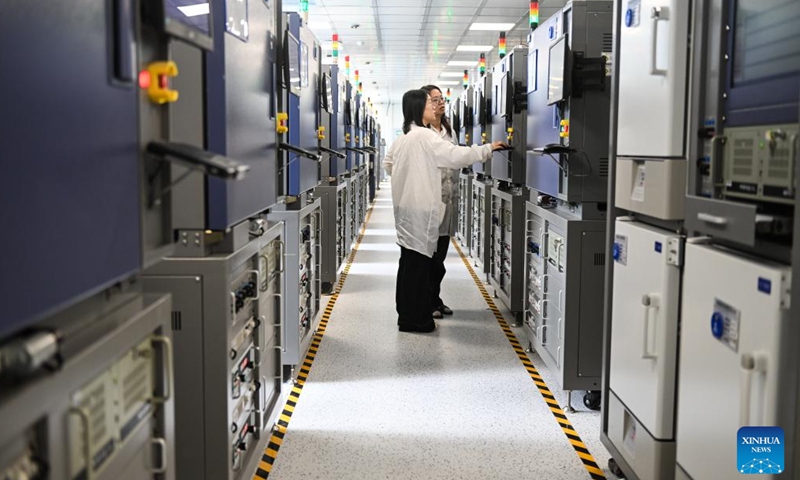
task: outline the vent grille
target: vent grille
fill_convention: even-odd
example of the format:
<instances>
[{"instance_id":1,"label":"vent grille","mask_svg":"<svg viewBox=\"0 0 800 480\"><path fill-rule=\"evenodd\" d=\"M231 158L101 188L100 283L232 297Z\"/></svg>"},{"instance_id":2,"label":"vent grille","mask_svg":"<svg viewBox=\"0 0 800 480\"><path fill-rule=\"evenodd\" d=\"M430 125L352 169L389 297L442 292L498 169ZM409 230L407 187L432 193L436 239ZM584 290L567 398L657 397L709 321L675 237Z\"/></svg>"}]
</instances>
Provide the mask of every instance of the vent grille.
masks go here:
<instances>
[{"instance_id":1,"label":"vent grille","mask_svg":"<svg viewBox=\"0 0 800 480\"><path fill-rule=\"evenodd\" d=\"M609 173L609 161L608 157L601 157L599 160L599 176L602 178L607 178Z\"/></svg>"},{"instance_id":2,"label":"vent grille","mask_svg":"<svg viewBox=\"0 0 800 480\"><path fill-rule=\"evenodd\" d=\"M88 412L91 425L91 448L94 449L100 446L107 434L106 411L105 385L101 383L92 390L80 404L80 408Z\"/></svg>"},{"instance_id":3,"label":"vent grille","mask_svg":"<svg viewBox=\"0 0 800 480\"><path fill-rule=\"evenodd\" d=\"M597 266L604 266L605 264L605 253L595 253L594 258L594 265Z\"/></svg>"},{"instance_id":4,"label":"vent grille","mask_svg":"<svg viewBox=\"0 0 800 480\"><path fill-rule=\"evenodd\" d=\"M778 148L769 162L768 171L768 177L775 180L790 181L789 176L789 171L790 161L788 148Z\"/></svg>"},{"instance_id":5,"label":"vent grille","mask_svg":"<svg viewBox=\"0 0 800 480\"><path fill-rule=\"evenodd\" d=\"M604 33L603 35L602 44L603 52L609 53L613 53L613 34L611 33Z\"/></svg>"},{"instance_id":6,"label":"vent grille","mask_svg":"<svg viewBox=\"0 0 800 480\"><path fill-rule=\"evenodd\" d=\"M149 363L145 361L138 361L134 370L130 371L123 380L123 407L126 414L130 413L133 408L137 407L147 400L149 387L148 376L148 370Z\"/></svg>"},{"instance_id":7,"label":"vent grille","mask_svg":"<svg viewBox=\"0 0 800 480\"><path fill-rule=\"evenodd\" d=\"M753 175L754 159L753 160L754 152L753 152L755 141L751 138L744 138L740 139L736 139L733 146L732 174L738 177L750 177Z\"/></svg>"},{"instance_id":8,"label":"vent grille","mask_svg":"<svg viewBox=\"0 0 800 480\"><path fill-rule=\"evenodd\" d=\"M178 331L182 330L182 312L180 311L172 311L172 330L174 331Z\"/></svg>"}]
</instances>

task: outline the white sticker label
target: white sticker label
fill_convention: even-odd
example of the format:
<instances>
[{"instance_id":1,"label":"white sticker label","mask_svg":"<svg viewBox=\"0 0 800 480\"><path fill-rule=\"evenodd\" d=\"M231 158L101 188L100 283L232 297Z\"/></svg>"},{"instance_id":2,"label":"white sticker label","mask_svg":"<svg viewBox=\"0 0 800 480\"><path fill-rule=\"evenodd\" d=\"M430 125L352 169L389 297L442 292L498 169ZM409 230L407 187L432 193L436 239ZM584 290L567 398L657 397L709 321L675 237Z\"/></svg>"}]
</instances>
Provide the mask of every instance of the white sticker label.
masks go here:
<instances>
[{"instance_id":1,"label":"white sticker label","mask_svg":"<svg viewBox=\"0 0 800 480\"><path fill-rule=\"evenodd\" d=\"M636 201L643 202L645 199L645 175L646 175L644 162L637 165L636 174L631 196L631 200Z\"/></svg>"},{"instance_id":2,"label":"white sticker label","mask_svg":"<svg viewBox=\"0 0 800 480\"><path fill-rule=\"evenodd\" d=\"M740 316L740 311L724 302L719 299L715 299L714 306L714 311L711 321L711 325L712 335L735 352L739 351L738 350Z\"/></svg>"}]
</instances>

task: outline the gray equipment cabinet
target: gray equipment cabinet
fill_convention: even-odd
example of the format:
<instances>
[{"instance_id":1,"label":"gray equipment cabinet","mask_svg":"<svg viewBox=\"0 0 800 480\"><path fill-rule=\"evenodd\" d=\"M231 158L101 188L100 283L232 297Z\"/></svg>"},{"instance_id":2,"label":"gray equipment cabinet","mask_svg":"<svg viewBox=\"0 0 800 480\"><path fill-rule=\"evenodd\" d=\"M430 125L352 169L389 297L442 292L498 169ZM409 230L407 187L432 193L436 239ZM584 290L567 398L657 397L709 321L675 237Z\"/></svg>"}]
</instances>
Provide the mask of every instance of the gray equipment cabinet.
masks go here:
<instances>
[{"instance_id":1,"label":"gray equipment cabinet","mask_svg":"<svg viewBox=\"0 0 800 480\"><path fill-rule=\"evenodd\" d=\"M344 181L336 184L318 186L314 192L315 197L321 200L322 215L321 238L321 290L325 293L331 293L336 283L339 271L350 250L350 244L348 240L348 223L346 219L348 195L348 182Z\"/></svg>"},{"instance_id":2,"label":"gray equipment cabinet","mask_svg":"<svg viewBox=\"0 0 800 480\"><path fill-rule=\"evenodd\" d=\"M281 392L281 339L283 224L277 223L257 237L228 253L215 253L202 257L168 258L145 272L143 283L148 290L171 293L173 297L172 328L175 346L177 465L179 479L249 479L270 436L271 418ZM245 231L245 235L252 238L251 232Z\"/></svg>"},{"instance_id":3,"label":"gray equipment cabinet","mask_svg":"<svg viewBox=\"0 0 800 480\"><path fill-rule=\"evenodd\" d=\"M576 390L599 390L600 386L602 344L597 341L602 332L602 310L605 256L605 222L601 220L582 220L557 209L546 209L527 201L525 261L526 268L525 277L526 292L524 329L529 343L556 375L561 388L569 391Z\"/></svg>"},{"instance_id":4,"label":"gray equipment cabinet","mask_svg":"<svg viewBox=\"0 0 800 480\"><path fill-rule=\"evenodd\" d=\"M93 479L138 480L175 480L174 393L171 371L172 353L171 331L169 327L171 303L169 295L125 294L111 300L87 301L44 321L50 328L69 327L79 323L85 323L77 335L86 345L76 348L66 348L64 361L57 373L43 376L15 388L4 383L0 389L0 479L44 478L55 480Z\"/></svg>"},{"instance_id":5,"label":"gray equipment cabinet","mask_svg":"<svg viewBox=\"0 0 800 480\"><path fill-rule=\"evenodd\" d=\"M524 309L523 287L524 273L523 265L524 243L525 203L528 197L523 195L521 191L503 191L495 187L491 192L491 241L489 245L490 262L489 275L490 284L494 287L494 293L516 317L520 317Z\"/></svg>"},{"instance_id":6,"label":"gray equipment cabinet","mask_svg":"<svg viewBox=\"0 0 800 480\"><path fill-rule=\"evenodd\" d=\"M463 247L467 248L470 242L472 235L472 217L473 209L472 205L473 199L473 188L474 174L461 172L459 176L458 193L458 206L456 239Z\"/></svg>"},{"instance_id":7,"label":"gray equipment cabinet","mask_svg":"<svg viewBox=\"0 0 800 480\"><path fill-rule=\"evenodd\" d=\"M299 364L308 348L319 320L321 280L320 273L320 258L321 200L317 199L304 205L305 200L303 196L299 202L285 206L287 210L276 210L268 213L269 221L281 221L285 223L285 261L283 294L284 298L284 317L282 362L284 366L284 374L294 378L294 366Z\"/></svg>"},{"instance_id":8,"label":"gray equipment cabinet","mask_svg":"<svg viewBox=\"0 0 800 480\"><path fill-rule=\"evenodd\" d=\"M480 268L480 273L487 274L490 263L491 213L491 200L492 184L476 177L473 181L472 196L472 222L470 242L469 247L470 256L473 258L475 267Z\"/></svg>"}]
</instances>

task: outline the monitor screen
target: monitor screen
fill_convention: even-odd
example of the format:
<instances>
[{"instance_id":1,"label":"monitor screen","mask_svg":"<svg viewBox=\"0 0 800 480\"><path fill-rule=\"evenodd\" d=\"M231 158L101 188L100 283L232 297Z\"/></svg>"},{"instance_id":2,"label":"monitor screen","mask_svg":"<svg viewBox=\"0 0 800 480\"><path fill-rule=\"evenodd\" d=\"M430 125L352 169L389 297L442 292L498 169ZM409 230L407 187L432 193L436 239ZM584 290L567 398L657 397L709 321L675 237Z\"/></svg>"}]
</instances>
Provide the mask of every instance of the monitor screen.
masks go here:
<instances>
[{"instance_id":1,"label":"monitor screen","mask_svg":"<svg viewBox=\"0 0 800 480\"><path fill-rule=\"evenodd\" d=\"M299 95L301 84L300 46L299 42L292 34L287 31L286 36L285 49L286 47L286 70L285 72L289 87L292 92Z\"/></svg>"},{"instance_id":2,"label":"monitor screen","mask_svg":"<svg viewBox=\"0 0 800 480\"><path fill-rule=\"evenodd\" d=\"M213 48L211 8L211 2L199 3L195 0L163 0L164 10L164 29L166 33L182 39L200 47L210 50Z\"/></svg>"},{"instance_id":3,"label":"monitor screen","mask_svg":"<svg viewBox=\"0 0 800 480\"><path fill-rule=\"evenodd\" d=\"M565 80L567 44L566 40L566 36L563 36L550 47L549 56L548 84L547 101L548 105L555 103L564 99L565 95Z\"/></svg>"},{"instance_id":4,"label":"monitor screen","mask_svg":"<svg viewBox=\"0 0 800 480\"><path fill-rule=\"evenodd\" d=\"M733 57L733 84L740 84L800 72L800 44L797 40L797 26L800 21L800 3L796 0L736 0Z\"/></svg>"},{"instance_id":5,"label":"monitor screen","mask_svg":"<svg viewBox=\"0 0 800 480\"><path fill-rule=\"evenodd\" d=\"M500 85L497 99L499 111L498 115L503 116L507 115L507 103L508 77L508 73L504 73L502 77L499 85Z\"/></svg>"}]
</instances>

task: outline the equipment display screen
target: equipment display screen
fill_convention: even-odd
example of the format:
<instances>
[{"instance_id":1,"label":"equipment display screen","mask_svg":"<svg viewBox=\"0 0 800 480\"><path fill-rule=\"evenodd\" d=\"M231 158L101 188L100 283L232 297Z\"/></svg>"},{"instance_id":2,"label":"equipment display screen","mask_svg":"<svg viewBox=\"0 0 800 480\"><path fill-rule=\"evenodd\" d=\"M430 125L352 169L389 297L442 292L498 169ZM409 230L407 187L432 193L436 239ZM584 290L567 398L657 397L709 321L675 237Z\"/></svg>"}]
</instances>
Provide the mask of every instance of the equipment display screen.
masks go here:
<instances>
[{"instance_id":1,"label":"equipment display screen","mask_svg":"<svg viewBox=\"0 0 800 480\"><path fill-rule=\"evenodd\" d=\"M211 25L210 2L200 3L196 0L164 0L164 28L168 33L193 43L203 48L212 48L211 35L212 29Z\"/></svg>"},{"instance_id":2,"label":"equipment display screen","mask_svg":"<svg viewBox=\"0 0 800 480\"><path fill-rule=\"evenodd\" d=\"M322 77L322 89L321 93L322 109L332 113L334 105L333 104L333 93L331 87L331 79L329 74L325 73Z\"/></svg>"},{"instance_id":3,"label":"equipment display screen","mask_svg":"<svg viewBox=\"0 0 800 480\"><path fill-rule=\"evenodd\" d=\"M733 71L733 83L738 84L800 72L800 42L797 42L797 30L800 19L800 3L796 0L736 0Z\"/></svg>"},{"instance_id":4,"label":"equipment display screen","mask_svg":"<svg viewBox=\"0 0 800 480\"><path fill-rule=\"evenodd\" d=\"M565 95L565 76L566 42L566 36L562 36L559 40L550 47L549 56L548 87L547 101L548 105L563 100Z\"/></svg>"}]
</instances>

